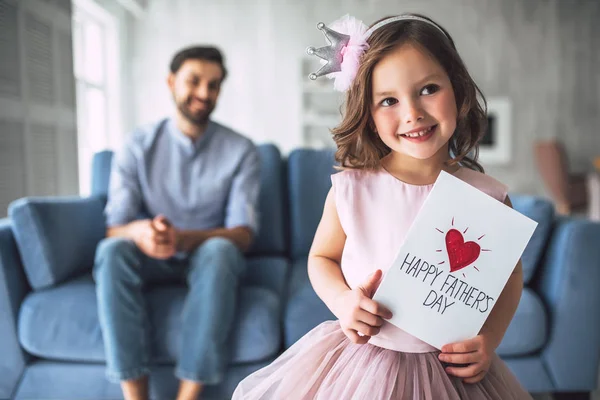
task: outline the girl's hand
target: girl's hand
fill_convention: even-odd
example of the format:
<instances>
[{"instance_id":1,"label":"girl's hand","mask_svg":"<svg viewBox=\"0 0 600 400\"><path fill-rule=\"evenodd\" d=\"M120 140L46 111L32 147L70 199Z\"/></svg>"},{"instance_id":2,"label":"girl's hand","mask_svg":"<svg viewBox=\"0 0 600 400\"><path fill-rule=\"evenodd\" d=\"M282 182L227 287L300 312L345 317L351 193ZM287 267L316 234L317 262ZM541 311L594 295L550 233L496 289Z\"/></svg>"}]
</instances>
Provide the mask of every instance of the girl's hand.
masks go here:
<instances>
[{"instance_id":1,"label":"girl's hand","mask_svg":"<svg viewBox=\"0 0 600 400\"><path fill-rule=\"evenodd\" d=\"M392 317L392 313L380 304L372 300L372 298L378 286L382 276L382 270L377 270L367 278L365 282L353 290L348 289L340 293L335 300L333 306L333 312L339 320L340 324L345 335L353 342L359 344L364 344L368 342L371 337L377 335L383 322L383 318L388 319Z\"/></svg>"},{"instance_id":2,"label":"girl's hand","mask_svg":"<svg viewBox=\"0 0 600 400\"><path fill-rule=\"evenodd\" d=\"M446 373L462 378L465 383L477 383L483 379L490 367L494 350L485 336L481 334L471 339L443 346L439 359L444 362L455 364L467 364L464 366L450 366L446 367Z\"/></svg>"}]
</instances>

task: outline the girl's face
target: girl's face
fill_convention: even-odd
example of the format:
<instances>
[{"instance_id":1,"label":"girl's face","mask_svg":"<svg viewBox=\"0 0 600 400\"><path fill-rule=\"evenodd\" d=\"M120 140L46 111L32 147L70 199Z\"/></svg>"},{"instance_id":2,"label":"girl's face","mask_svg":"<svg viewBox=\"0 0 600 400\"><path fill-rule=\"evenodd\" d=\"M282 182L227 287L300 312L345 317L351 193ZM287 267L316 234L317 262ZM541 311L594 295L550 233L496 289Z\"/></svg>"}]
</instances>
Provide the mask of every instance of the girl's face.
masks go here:
<instances>
[{"instance_id":1,"label":"girl's face","mask_svg":"<svg viewBox=\"0 0 600 400\"><path fill-rule=\"evenodd\" d=\"M372 75L372 96L371 113L378 134L384 143L394 152L423 160L428 159L441 152L448 154L448 142L456 129L457 117L457 108L452 85L447 74L436 60L412 44L405 44L392 51L375 65Z\"/></svg>"}]
</instances>

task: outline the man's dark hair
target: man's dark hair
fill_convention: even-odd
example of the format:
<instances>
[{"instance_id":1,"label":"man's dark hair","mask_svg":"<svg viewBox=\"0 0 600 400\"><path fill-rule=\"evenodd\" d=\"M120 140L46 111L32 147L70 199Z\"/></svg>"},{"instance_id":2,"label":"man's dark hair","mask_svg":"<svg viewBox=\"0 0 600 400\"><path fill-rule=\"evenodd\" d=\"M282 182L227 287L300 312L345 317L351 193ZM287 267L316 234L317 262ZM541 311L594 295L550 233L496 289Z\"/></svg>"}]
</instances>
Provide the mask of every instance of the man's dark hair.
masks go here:
<instances>
[{"instance_id":1,"label":"man's dark hair","mask_svg":"<svg viewBox=\"0 0 600 400\"><path fill-rule=\"evenodd\" d=\"M225 67L223 57L221 53L217 48L209 46L195 46L183 49L176 53L171 62L170 67L170 71L174 74L178 71L185 61L191 59L207 61L218 63L222 70L223 76L222 81L227 77L227 71Z\"/></svg>"}]
</instances>

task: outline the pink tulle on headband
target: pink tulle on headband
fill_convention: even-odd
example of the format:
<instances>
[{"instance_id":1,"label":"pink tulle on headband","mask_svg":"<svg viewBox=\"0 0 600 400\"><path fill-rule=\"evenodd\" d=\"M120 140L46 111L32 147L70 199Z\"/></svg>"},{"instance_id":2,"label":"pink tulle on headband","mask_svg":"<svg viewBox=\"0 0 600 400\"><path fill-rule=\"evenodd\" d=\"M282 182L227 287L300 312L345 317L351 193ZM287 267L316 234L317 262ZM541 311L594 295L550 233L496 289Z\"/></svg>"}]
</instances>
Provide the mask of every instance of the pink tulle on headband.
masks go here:
<instances>
[{"instance_id":1,"label":"pink tulle on headband","mask_svg":"<svg viewBox=\"0 0 600 400\"><path fill-rule=\"evenodd\" d=\"M327 75L329 79L334 79L334 89L343 92L347 91L354 79L358 71L360 58L369 47L366 40L365 34L368 28L362 21L348 15L346 15L341 18L333 22L329 27L338 32L350 36L350 41L342 50L343 59L341 65L341 71Z\"/></svg>"}]
</instances>

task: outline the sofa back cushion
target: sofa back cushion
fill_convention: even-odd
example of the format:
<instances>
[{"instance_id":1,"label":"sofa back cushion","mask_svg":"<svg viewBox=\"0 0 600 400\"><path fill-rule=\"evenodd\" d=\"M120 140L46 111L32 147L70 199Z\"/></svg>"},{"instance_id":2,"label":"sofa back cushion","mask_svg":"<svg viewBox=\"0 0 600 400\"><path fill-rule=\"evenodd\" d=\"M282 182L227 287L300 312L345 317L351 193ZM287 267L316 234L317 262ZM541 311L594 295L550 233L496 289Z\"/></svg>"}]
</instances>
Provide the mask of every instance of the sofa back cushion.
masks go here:
<instances>
[{"instance_id":1,"label":"sofa back cushion","mask_svg":"<svg viewBox=\"0 0 600 400\"><path fill-rule=\"evenodd\" d=\"M307 256L317 227L321 217L325 200L331 185L331 175L337 171L333 168L335 162L333 150L319 150L299 149L291 152L288 158L288 172L290 224L291 237L290 241L292 259L296 260Z\"/></svg>"},{"instance_id":2,"label":"sofa back cushion","mask_svg":"<svg viewBox=\"0 0 600 400\"><path fill-rule=\"evenodd\" d=\"M277 147L271 144L265 144L257 146L261 160L261 189L259 201L259 233L248 253L252 255L282 255L286 253L287 248L285 211L284 206L284 178L283 163L280 152ZM109 150L94 154L92 173L92 194L106 196L108 191L113 153Z\"/></svg>"},{"instance_id":3,"label":"sofa back cushion","mask_svg":"<svg viewBox=\"0 0 600 400\"><path fill-rule=\"evenodd\" d=\"M100 196L94 196L87 198L72 197L66 198L23 198L12 203L9 207L9 215L13 222L14 235L21 255L25 272L31 286L36 290L58 284L79 273L91 269L97 244L105 235L106 228L103 216L104 198Z\"/></svg>"},{"instance_id":4,"label":"sofa back cushion","mask_svg":"<svg viewBox=\"0 0 600 400\"><path fill-rule=\"evenodd\" d=\"M287 253L287 222L285 206L285 179L284 164L280 152L276 146L270 144L266 145L259 145L258 149L261 159L261 188L259 200L259 233L252 246L249 253L253 255L282 255Z\"/></svg>"},{"instance_id":5,"label":"sofa back cushion","mask_svg":"<svg viewBox=\"0 0 600 400\"><path fill-rule=\"evenodd\" d=\"M91 191L92 195L96 195L107 196L108 192L110 175L114 152L110 150L103 150L105 151L98 152L94 154L92 161Z\"/></svg>"},{"instance_id":6,"label":"sofa back cushion","mask_svg":"<svg viewBox=\"0 0 600 400\"><path fill-rule=\"evenodd\" d=\"M527 284L531 279L540 261L550 236L555 216L554 207L550 201L537 197L531 196L510 194L510 198L514 209L538 223L538 225L522 256L523 272L524 282Z\"/></svg>"}]
</instances>

